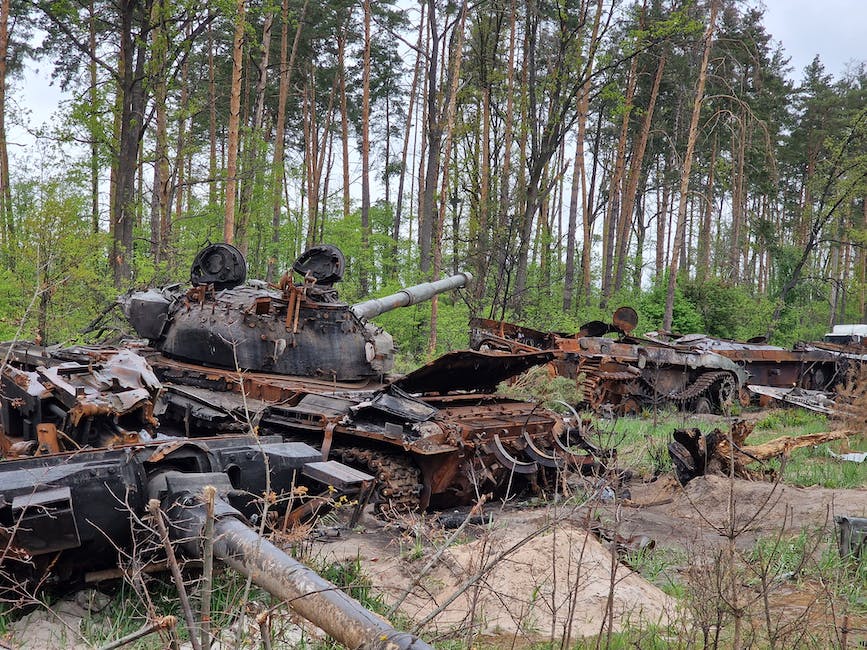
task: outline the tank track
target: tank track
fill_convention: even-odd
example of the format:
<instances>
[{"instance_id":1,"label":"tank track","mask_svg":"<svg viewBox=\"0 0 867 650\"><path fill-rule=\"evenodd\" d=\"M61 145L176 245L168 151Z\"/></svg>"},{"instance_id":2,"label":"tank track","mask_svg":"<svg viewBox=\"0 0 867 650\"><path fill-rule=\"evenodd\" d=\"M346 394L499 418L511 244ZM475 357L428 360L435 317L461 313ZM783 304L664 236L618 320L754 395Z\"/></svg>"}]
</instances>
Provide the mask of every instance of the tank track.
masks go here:
<instances>
[{"instance_id":1,"label":"tank track","mask_svg":"<svg viewBox=\"0 0 867 650\"><path fill-rule=\"evenodd\" d=\"M373 496L375 512L382 514L398 513L418 510L420 505L420 495L422 488L420 471L409 458L397 454L356 447L339 447L333 452L343 463L360 468L376 477L379 484Z\"/></svg>"},{"instance_id":2,"label":"tank track","mask_svg":"<svg viewBox=\"0 0 867 650\"><path fill-rule=\"evenodd\" d=\"M695 381L686 386L683 390L667 394L663 394L656 391L650 382L642 377L642 386L646 388L644 392L647 397L652 400L667 401L671 401L679 403L685 403L698 397L708 392L711 387L716 383L730 377L730 373L723 371L702 373Z\"/></svg>"},{"instance_id":3,"label":"tank track","mask_svg":"<svg viewBox=\"0 0 867 650\"><path fill-rule=\"evenodd\" d=\"M586 374L580 384L584 400L592 409L597 410L605 407L608 395L612 392L612 384L634 382L631 388L623 392L623 402L614 406L615 412L634 405L636 400L650 404L674 403L683 406L701 396L711 397L708 393L715 384L731 379L731 373L724 371L705 372L681 390L664 393L657 391L652 382L643 376L639 377L627 372L603 372L589 363L582 371ZM729 401L733 402L737 398L736 385L732 384Z\"/></svg>"}]
</instances>

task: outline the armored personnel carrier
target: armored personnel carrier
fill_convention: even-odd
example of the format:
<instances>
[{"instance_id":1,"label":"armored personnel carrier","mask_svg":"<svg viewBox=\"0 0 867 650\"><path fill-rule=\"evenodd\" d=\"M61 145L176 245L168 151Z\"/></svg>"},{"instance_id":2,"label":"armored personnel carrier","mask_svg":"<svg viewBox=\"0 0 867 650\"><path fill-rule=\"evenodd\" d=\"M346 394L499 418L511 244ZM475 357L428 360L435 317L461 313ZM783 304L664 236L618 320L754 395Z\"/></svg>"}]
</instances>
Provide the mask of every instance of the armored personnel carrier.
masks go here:
<instances>
[{"instance_id":1,"label":"armored personnel carrier","mask_svg":"<svg viewBox=\"0 0 867 650\"><path fill-rule=\"evenodd\" d=\"M555 355L551 364L557 374L575 380L582 390L583 402L581 406L622 415L638 414L643 408L658 405L670 405L695 412L723 412L741 397L746 375L739 365L715 352L677 346L658 339L631 335L638 322L637 312L627 306L615 311L611 324L593 320L586 324L575 334L537 331L533 329L486 319L472 319L471 324L471 348L482 350L503 350L511 352L549 351Z\"/></svg>"},{"instance_id":2,"label":"armored personnel carrier","mask_svg":"<svg viewBox=\"0 0 867 650\"><path fill-rule=\"evenodd\" d=\"M527 485L539 489L561 468L593 466L595 450L578 428L536 405L494 395L498 383L555 357L551 352L538 350L513 354L467 350L450 353L403 377L391 377L395 348L392 337L369 320L389 310L427 300L437 294L465 286L471 276L463 274L406 288L388 296L351 305L341 302L334 286L342 277L346 261L337 247L322 244L303 253L294 263L295 280L287 272L276 286L259 281L247 282L244 257L230 245L214 244L201 251L192 265L190 287L175 286L132 293L121 300L125 315L148 346L141 350L165 389L160 398L160 427L191 436L257 431L311 444L320 450L323 459L335 459L378 477L376 500L380 509L412 509L466 503L486 493L500 493Z\"/></svg>"}]
</instances>

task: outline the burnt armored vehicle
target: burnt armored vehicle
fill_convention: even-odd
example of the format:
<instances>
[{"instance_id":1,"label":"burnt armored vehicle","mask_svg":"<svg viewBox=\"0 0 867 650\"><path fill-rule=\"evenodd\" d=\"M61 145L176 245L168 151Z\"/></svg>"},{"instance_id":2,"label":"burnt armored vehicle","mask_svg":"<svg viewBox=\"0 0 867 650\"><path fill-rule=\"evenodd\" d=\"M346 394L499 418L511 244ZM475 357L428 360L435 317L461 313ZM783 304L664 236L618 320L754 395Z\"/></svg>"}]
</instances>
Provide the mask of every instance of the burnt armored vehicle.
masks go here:
<instances>
[{"instance_id":1,"label":"burnt armored vehicle","mask_svg":"<svg viewBox=\"0 0 867 650\"><path fill-rule=\"evenodd\" d=\"M7 604L34 602L37 590L53 586L64 588L151 570L166 570L167 547L182 549L187 560L203 557L203 531L213 525L213 557L243 573L348 647L427 649L428 645L411 635L400 632L262 537L251 523L264 516L271 522L292 521L341 502L338 497L362 500L372 487L374 478L333 461L323 462L320 452L305 444L250 433L191 439L164 435L159 425L161 385L144 359L133 350L108 347L57 349L22 343L5 343L0 350L3 355L0 444L0 586ZM213 502L205 495L213 488Z\"/></svg>"},{"instance_id":2,"label":"burnt armored vehicle","mask_svg":"<svg viewBox=\"0 0 867 650\"><path fill-rule=\"evenodd\" d=\"M659 405L671 405L696 412L724 411L740 397L747 377L742 368L732 361L714 352L675 346L661 340L631 335L638 321L635 310L622 306L615 313L611 324L595 321L586 324L575 334L543 332L520 326L486 319L472 319L471 324L471 346L476 349L519 351L551 351L556 356L550 365L557 374L579 382L585 407L625 415L637 414L644 408Z\"/></svg>"},{"instance_id":3,"label":"burnt armored vehicle","mask_svg":"<svg viewBox=\"0 0 867 650\"><path fill-rule=\"evenodd\" d=\"M594 465L594 457L570 448L576 443L594 451L576 428L568 427L558 415L532 404L494 395L498 383L555 357L550 351L503 354L468 350L448 354L402 378L391 377L395 348L391 336L368 320L388 310L417 303L468 283L468 273L404 289L392 295L351 305L339 301L334 285L342 276L346 261L336 246L317 246L303 253L292 266L298 281L286 274L277 285L246 281L244 257L230 245L216 244L203 249L193 262L190 288L175 286L134 293L122 299L123 310L138 334L149 341L142 352L163 384L161 426L194 436L254 430L316 445L324 459L336 459L377 476L379 507L400 509L468 503L484 493L501 492L526 483L536 488L560 468Z\"/></svg>"}]
</instances>

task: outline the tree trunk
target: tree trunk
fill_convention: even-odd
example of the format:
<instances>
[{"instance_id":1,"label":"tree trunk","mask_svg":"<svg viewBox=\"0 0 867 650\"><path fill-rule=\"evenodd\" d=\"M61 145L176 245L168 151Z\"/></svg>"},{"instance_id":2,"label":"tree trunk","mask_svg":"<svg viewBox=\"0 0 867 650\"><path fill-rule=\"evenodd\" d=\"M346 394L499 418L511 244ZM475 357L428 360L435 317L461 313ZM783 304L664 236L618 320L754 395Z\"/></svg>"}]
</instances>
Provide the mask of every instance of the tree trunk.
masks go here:
<instances>
[{"instance_id":1,"label":"tree trunk","mask_svg":"<svg viewBox=\"0 0 867 650\"><path fill-rule=\"evenodd\" d=\"M337 39L338 50L337 50L340 79L341 129L342 161L343 180L342 184L343 196L343 219L348 219L350 215L351 205L350 187L349 142L349 128L348 105L346 82L345 49L346 41L346 25L340 27Z\"/></svg>"},{"instance_id":2,"label":"tree trunk","mask_svg":"<svg viewBox=\"0 0 867 650\"><path fill-rule=\"evenodd\" d=\"M451 156L456 108L456 100L463 50L465 23L468 10L468 0L463 0L458 23L453 32L450 47L449 72L447 76L448 86L448 101L445 108L445 150L443 158L446 164L442 177L442 185L440 193L440 203L434 232L433 261L433 277L438 277L442 268L442 253L443 231L449 184L448 162ZM429 352L432 356L436 350L437 340L438 296L434 295L431 302L431 311L429 345Z\"/></svg>"},{"instance_id":3,"label":"tree trunk","mask_svg":"<svg viewBox=\"0 0 867 650\"><path fill-rule=\"evenodd\" d=\"M180 112L178 118L178 129L177 144L175 154L175 180L174 184L175 216L174 221L179 221L183 213L185 196L189 197L186 180L186 166L191 154L185 158L186 134L188 116L189 86L189 64L187 58L182 65L181 77ZM175 249L172 236L173 222L169 219L164 230L161 247L169 263L169 268L174 270L176 262ZM191 32L188 26L186 36L189 42L191 38Z\"/></svg>"},{"instance_id":4,"label":"tree trunk","mask_svg":"<svg viewBox=\"0 0 867 650\"><path fill-rule=\"evenodd\" d=\"M567 227L566 244L566 253L563 292L563 310L567 313L571 311L574 294L575 260L575 241L577 237L577 219L579 195L584 187L583 143L582 139L586 128L586 118L583 114L578 120L578 141L573 162L573 169ZM582 208L586 208L586 193L582 201ZM582 218L584 213L582 209Z\"/></svg>"},{"instance_id":5,"label":"tree trunk","mask_svg":"<svg viewBox=\"0 0 867 650\"><path fill-rule=\"evenodd\" d=\"M245 0L238 0L236 7L236 18L233 45L232 70L230 93L230 108L228 129L226 195L224 225L224 239L226 243L233 243L235 236L235 202L237 190L237 164L239 144L241 91L245 24Z\"/></svg>"},{"instance_id":6,"label":"tree trunk","mask_svg":"<svg viewBox=\"0 0 867 650\"><path fill-rule=\"evenodd\" d=\"M370 122L371 47L371 9L370 0L363 0L364 41L362 82L361 135L362 190L361 205L361 237L363 250L369 250L370 230ZM362 264L359 273L360 288L362 295L369 295L369 285L366 264Z\"/></svg>"},{"instance_id":7,"label":"tree trunk","mask_svg":"<svg viewBox=\"0 0 867 650\"><path fill-rule=\"evenodd\" d=\"M687 145L683 160L680 188L677 223L669 269L669 274L663 323L663 328L666 332L671 330L673 315L674 300L681 244L685 231L688 201L688 190L694 149L697 138L700 113L703 100L711 47L713 42L718 0L711 0L708 26L704 36L703 53L690 125L688 133Z\"/></svg>"},{"instance_id":8,"label":"tree trunk","mask_svg":"<svg viewBox=\"0 0 867 650\"><path fill-rule=\"evenodd\" d=\"M88 65L89 78L90 82L89 88L91 129L90 136L91 140L90 147L91 220L92 232L99 233L99 155L97 135L96 118L98 110L98 85L96 54L96 20L94 2L90 0L88 20L89 36L89 48L91 55ZM0 67L4 70L0 84L1 90L5 83L5 59L6 55L5 47L0 52ZM0 120L3 120L4 107L0 107ZM5 134L1 134L3 148L5 151ZM8 0L3 0L3 4L8 4ZM0 158L4 154L0 152Z\"/></svg>"},{"instance_id":9,"label":"tree trunk","mask_svg":"<svg viewBox=\"0 0 867 650\"><path fill-rule=\"evenodd\" d=\"M709 164L706 193L702 210L702 223L699 231L698 246L697 277L698 281L704 281L710 271L711 225L715 205L714 196L714 187L715 169L718 151L718 138L715 132Z\"/></svg>"},{"instance_id":10,"label":"tree trunk","mask_svg":"<svg viewBox=\"0 0 867 650\"><path fill-rule=\"evenodd\" d=\"M154 90L154 102L156 118L155 139L154 180L151 220L151 250L154 261L158 263L162 260L164 252L161 245L168 230L170 207L169 187L171 181L168 154L167 87L167 58L168 36L164 0L155 0L151 12L151 22L153 26L153 35L150 66L152 83Z\"/></svg>"},{"instance_id":11,"label":"tree trunk","mask_svg":"<svg viewBox=\"0 0 867 650\"><path fill-rule=\"evenodd\" d=\"M628 237L629 230L628 226L620 226L621 221L628 221L632 215L621 209L621 185L624 173L629 125L637 77L637 68L638 58L634 57L631 62L627 80L627 88L624 100L624 106L620 132L610 181L605 226L606 233L603 243L602 278L601 287L601 307L605 308L607 299L611 296L611 286L615 262L615 240L621 236Z\"/></svg>"},{"instance_id":12,"label":"tree trunk","mask_svg":"<svg viewBox=\"0 0 867 650\"><path fill-rule=\"evenodd\" d=\"M603 121L604 102L600 102L593 147L594 153L589 188L586 192L587 196L585 203L585 212L582 224L584 237L584 241L582 245L582 290L585 305L589 305L591 296L591 261L592 229L596 218L595 197L596 180L600 162L598 153L601 149L601 141ZM582 160L583 158L583 140L582 142Z\"/></svg>"},{"instance_id":13,"label":"tree trunk","mask_svg":"<svg viewBox=\"0 0 867 650\"><path fill-rule=\"evenodd\" d=\"M749 117L743 113L737 123L739 128L733 129L732 136L733 140L732 199L732 221L731 234L732 238L728 263L732 282L738 283L740 279L741 232L743 228L745 200L744 187L744 174L746 139L746 121Z\"/></svg>"},{"instance_id":14,"label":"tree trunk","mask_svg":"<svg viewBox=\"0 0 867 650\"><path fill-rule=\"evenodd\" d=\"M0 237L6 237L7 253L5 260L10 270L14 270L16 266L16 256L12 251L16 231L12 206L11 181L10 176L6 129L6 93L7 61L9 45L9 28L10 0L1 0L0 5Z\"/></svg>"},{"instance_id":15,"label":"tree trunk","mask_svg":"<svg viewBox=\"0 0 867 650\"><path fill-rule=\"evenodd\" d=\"M438 31L436 16L436 1L428 0L428 35L429 39L427 83L427 157L424 176L420 190L419 229L418 227L420 268L422 275L428 278L431 276L434 223L436 216L435 198L438 178L443 126L438 105L438 80L440 35Z\"/></svg>"},{"instance_id":16,"label":"tree trunk","mask_svg":"<svg viewBox=\"0 0 867 650\"><path fill-rule=\"evenodd\" d=\"M250 127L246 135L243 149L242 170L240 174L240 201L235 231L235 237L241 250L246 254L248 250L249 240L248 232L253 210L252 202L255 188L263 182L263 148L266 138L264 128L264 105L271 46L271 36L275 10L267 12L263 21L261 44L259 48L259 63L257 67L257 79L253 94L254 106L249 123ZM251 260L259 256L249 256Z\"/></svg>"},{"instance_id":17,"label":"tree trunk","mask_svg":"<svg viewBox=\"0 0 867 650\"><path fill-rule=\"evenodd\" d=\"M506 106L504 123L502 164L497 204L497 217L493 239L494 245L493 254L496 260L497 279L489 316L494 317L497 298L502 295L504 309L505 309L508 250L508 235L510 228L510 209L511 205L510 192L511 160L514 135L514 118L515 68L517 27L516 22L517 13L516 0L511 0L510 15L510 29L506 87ZM481 298L483 287L477 287L477 298Z\"/></svg>"},{"instance_id":18,"label":"tree trunk","mask_svg":"<svg viewBox=\"0 0 867 650\"><path fill-rule=\"evenodd\" d=\"M419 28L416 51L416 58L413 70L413 78L410 89L406 123L404 132L403 145L395 211L392 226L392 255L393 265L390 273L395 280L399 266L398 259L398 244L400 236L404 198L404 192L410 136L413 128L413 116L414 112L421 66L426 5L421 2L420 11Z\"/></svg>"},{"instance_id":19,"label":"tree trunk","mask_svg":"<svg viewBox=\"0 0 867 650\"><path fill-rule=\"evenodd\" d=\"M149 13L148 7L143 7L135 0L121 0L118 6L119 17L121 26L119 60L119 92L121 105L119 147L116 176L116 193L112 214L114 225L111 263L115 286L120 289L131 277L133 250L133 233L136 217L135 187L140 143L144 132L145 94L143 83L145 76L145 45L141 40L146 32L144 25L138 35L133 34L133 28L136 17L144 24Z\"/></svg>"},{"instance_id":20,"label":"tree trunk","mask_svg":"<svg viewBox=\"0 0 867 650\"><path fill-rule=\"evenodd\" d=\"M620 219L621 227L618 239L619 243L616 256L616 269L614 285L614 292L621 290L626 259L628 252L629 227L632 221L644 156L652 124L652 120L666 61L666 53L664 50L659 59L639 138L632 155L626 189L621 206L621 215Z\"/></svg>"},{"instance_id":21,"label":"tree trunk","mask_svg":"<svg viewBox=\"0 0 867 650\"><path fill-rule=\"evenodd\" d=\"M218 200L218 190L217 139L216 110L216 93L215 72L214 45L212 21L209 20L208 33L208 83L209 105L209 206L214 209Z\"/></svg>"},{"instance_id":22,"label":"tree trunk","mask_svg":"<svg viewBox=\"0 0 867 650\"><path fill-rule=\"evenodd\" d=\"M291 55L288 59L289 0L283 0L281 12L281 34L278 106L275 129L274 154L272 169L273 176L272 185L272 210L271 249L268 262L267 278L269 282L276 282L280 255L280 227L282 208L282 197L285 175L284 159L286 104L296 55L308 4L307 0L303 4L295 33Z\"/></svg>"}]
</instances>

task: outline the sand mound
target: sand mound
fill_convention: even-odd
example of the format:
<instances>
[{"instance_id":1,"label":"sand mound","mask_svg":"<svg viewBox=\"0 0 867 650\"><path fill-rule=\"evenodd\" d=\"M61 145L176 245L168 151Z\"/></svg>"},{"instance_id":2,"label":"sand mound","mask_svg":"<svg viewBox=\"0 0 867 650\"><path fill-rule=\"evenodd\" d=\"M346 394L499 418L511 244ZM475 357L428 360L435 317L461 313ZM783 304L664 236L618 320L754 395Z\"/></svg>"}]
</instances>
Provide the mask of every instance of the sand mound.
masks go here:
<instances>
[{"instance_id":1,"label":"sand mound","mask_svg":"<svg viewBox=\"0 0 867 650\"><path fill-rule=\"evenodd\" d=\"M477 634L515 636L527 639L577 637L598 634L606 618L609 594L613 589L612 605L615 631L627 625L668 624L678 615L676 602L630 569L615 561L607 549L584 530L570 523L561 523L538 532L541 524L512 520L468 543L453 546L445 552L439 565L424 577L399 610L418 624L433 616L421 636L473 629ZM364 546L355 546L357 555L385 599L394 602L427 562L429 556L411 561L380 557L372 563L365 562Z\"/></svg>"}]
</instances>

